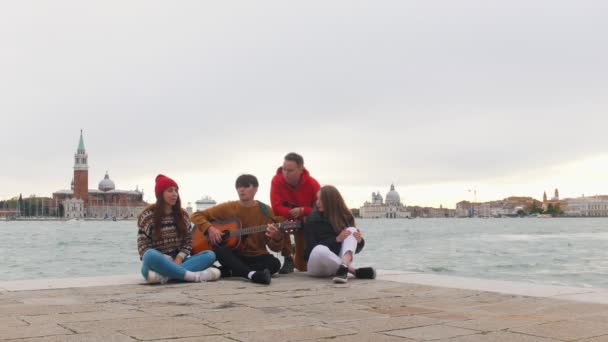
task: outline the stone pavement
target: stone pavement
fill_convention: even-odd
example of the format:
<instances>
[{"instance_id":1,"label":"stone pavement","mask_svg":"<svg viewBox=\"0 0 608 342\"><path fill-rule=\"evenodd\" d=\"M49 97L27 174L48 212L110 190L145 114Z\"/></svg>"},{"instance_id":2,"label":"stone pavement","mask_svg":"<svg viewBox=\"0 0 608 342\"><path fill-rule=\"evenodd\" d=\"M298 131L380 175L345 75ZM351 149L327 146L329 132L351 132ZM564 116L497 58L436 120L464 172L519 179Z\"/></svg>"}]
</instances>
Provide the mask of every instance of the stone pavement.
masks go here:
<instances>
[{"instance_id":1,"label":"stone pavement","mask_svg":"<svg viewBox=\"0 0 608 342\"><path fill-rule=\"evenodd\" d=\"M416 284L391 280L389 275L376 280L351 280L345 285L334 284L328 279L317 279L296 273L274 279L270 286L257 285L241 280L223 280L213 283L192 284L180 283L153 286L136 284L114 285L21 291L8 288L0 289L0 340L29 341L274 341L308 340L317 341L422 341L435 340L459 342L464 341L608 341L608 305L585 302Z\"/></svg>"}]
</instances>

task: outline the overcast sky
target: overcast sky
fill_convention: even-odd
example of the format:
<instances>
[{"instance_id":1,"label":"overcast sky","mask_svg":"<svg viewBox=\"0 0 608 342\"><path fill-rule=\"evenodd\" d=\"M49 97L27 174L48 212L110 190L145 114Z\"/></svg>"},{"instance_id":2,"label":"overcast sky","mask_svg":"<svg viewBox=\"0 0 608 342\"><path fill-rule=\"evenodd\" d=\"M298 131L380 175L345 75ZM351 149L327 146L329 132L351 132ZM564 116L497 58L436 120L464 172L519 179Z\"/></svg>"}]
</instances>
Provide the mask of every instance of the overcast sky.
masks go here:
<instances>
[{"instance_id":1,"label":"overcast sky","mask_svg":"<svg viewBox=\"0 0 608 342\"><path fill-rule=\"evenodd\" d=\"M234 180L241 173L253 173L260 179L259 200L269 201L269 182L287 152L301 152L311 173L322 184L336 184L351 207L358 207L379 189L384 197L393 181L405 204L453 207L457 201L474 197L467 189L476 189L478 200L492 200L514 195L540 196L559 187L562 197L608 193L608 1L518 1L425 1L143 1L13 1L0 3L0 199L32 194L50 196L53 191L69 188L80 129L84 130L85 145L89 156L89 187L95 189L107 170L119 189L144 188L147 201L153 201L154 176L162 172L178 181L184 203L208 194L220 202L235 199Z\"/></svg>"}]
</instances>

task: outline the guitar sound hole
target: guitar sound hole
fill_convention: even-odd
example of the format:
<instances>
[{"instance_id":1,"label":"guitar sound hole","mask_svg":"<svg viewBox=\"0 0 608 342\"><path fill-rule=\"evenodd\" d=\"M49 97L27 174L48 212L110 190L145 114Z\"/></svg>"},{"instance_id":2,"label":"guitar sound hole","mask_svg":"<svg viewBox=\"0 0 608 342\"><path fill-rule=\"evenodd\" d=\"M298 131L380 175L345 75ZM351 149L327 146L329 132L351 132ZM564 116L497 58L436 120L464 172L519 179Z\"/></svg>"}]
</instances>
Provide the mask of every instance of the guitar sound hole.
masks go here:
<instances>
[{"instance_id":1,"label":"guitar sound hole","mask_svg":"<svg viewBox=\"0 0 608 342\"><path fill-rule=\"evenodd\" d=\"M220 246L225 246L227 243L230 236L230 231L226 230L224 230L223 232L222 230L222 235L221 239Z\"/></svg>"}]
</instances>

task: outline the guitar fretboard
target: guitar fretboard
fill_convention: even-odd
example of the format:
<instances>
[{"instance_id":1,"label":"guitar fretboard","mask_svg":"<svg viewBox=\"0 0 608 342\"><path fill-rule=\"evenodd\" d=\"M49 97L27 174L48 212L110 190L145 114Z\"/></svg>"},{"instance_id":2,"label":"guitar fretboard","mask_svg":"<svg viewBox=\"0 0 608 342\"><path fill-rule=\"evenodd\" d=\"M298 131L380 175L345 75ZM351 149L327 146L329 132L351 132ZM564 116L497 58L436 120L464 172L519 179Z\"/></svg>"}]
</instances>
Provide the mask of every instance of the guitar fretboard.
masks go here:
<instances>
[{"instance_id":1,"label":"guitar fretboard","mask_svg":"<svg viewBox=\"0 0 608 342\"><path fill-rule=\"evenodd\" d=\"M255 226L233 231L230 232L230 236L239 236L257 233L266 231L267 227L267 225L262 225L264 226ZM285 223L280 223L276 224L279 229L285 230L290 229L294 229L300 227L300 223L298 222L289 222Z\"/></svg>"}]
</instances>

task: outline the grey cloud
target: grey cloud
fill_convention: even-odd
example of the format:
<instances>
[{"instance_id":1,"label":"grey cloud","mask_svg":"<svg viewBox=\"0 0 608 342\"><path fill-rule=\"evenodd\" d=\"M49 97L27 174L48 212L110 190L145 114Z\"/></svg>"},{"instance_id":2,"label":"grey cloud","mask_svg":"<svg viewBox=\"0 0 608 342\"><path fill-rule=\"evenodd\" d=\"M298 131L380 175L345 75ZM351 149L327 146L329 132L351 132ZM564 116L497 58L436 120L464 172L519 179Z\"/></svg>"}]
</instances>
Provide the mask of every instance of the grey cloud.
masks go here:
<instances>
[{"instance_id":1,"label":"grey cloud","mask_svg":"<svg viewBox=\"0 0 608 342\"><path fill-rule=\"evenodd\" d=\"M50 4L14 3L1 5L0 38L3 42L0 69L4 82L0 83L0 110L5 124L0 127L0 141L7 150L4 178L35 177L37 168L44 165L46 183L68 178L79 129L85 128L85 141L97 172L120 169L126 177L136 177L138 173L153 173L160 163L170 162L178 169L217 169L236 168L231 156L249 156L246 162L255 163L256 150L276 153L278 161L287 150L305 151L308 159L329 178L355 185L371 186L397 178L420 184L497 177L608 152L602 139L607 110L608 46L602 43L608 30L608 5L602 1L424 1L250 2L213 4L196 2L168 3L150 1L133 3L60 1ZM344 175L345 164L358 171ZM339 155L344 164L330 157Z\"/></svg>"}]
</instances>

